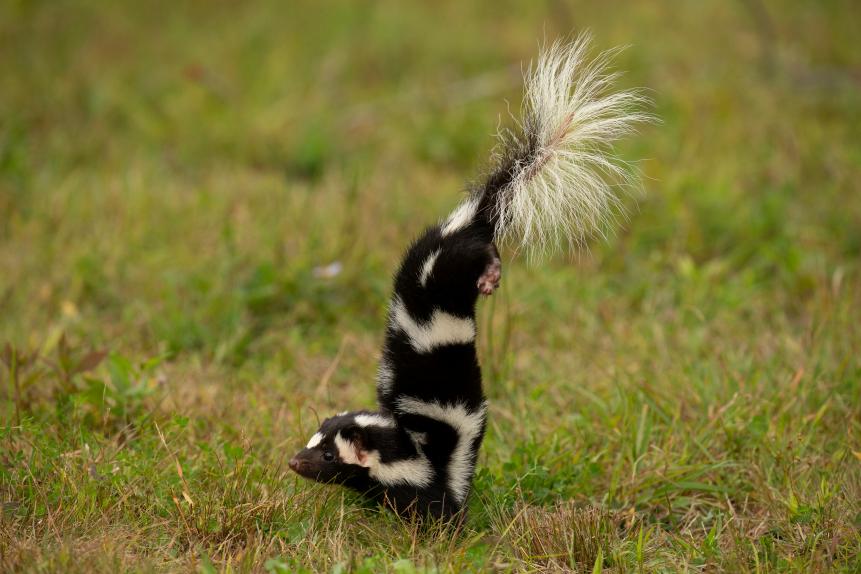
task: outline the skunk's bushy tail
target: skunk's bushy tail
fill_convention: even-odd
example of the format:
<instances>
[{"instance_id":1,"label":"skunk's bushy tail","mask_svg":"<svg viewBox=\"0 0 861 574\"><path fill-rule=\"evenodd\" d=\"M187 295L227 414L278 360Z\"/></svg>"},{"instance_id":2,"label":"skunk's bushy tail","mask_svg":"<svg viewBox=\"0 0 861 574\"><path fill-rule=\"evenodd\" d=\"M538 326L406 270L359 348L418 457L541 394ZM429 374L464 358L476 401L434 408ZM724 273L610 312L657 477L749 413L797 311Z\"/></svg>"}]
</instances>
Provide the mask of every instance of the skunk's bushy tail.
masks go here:
<instances>
[{"instance_id":1,"label":"skunk's bushy tail","mask_svg":"<svg viewBox=\"0 0 861 574\"><path fill-rule=\"evenodd\" d=\"M456 229L478 216L493 226L495 240L526 251L531 259L564 247L576 248L595 235L604 236L623 211L618 194L618 188L638 188L638 170L615 155L613 145L618 139L635 131L636 124L653 119L644 109L651 103L639 90L609 91L620 73L608 71L608 66L619 50L611 50L589 58L590 36L583 34L570 44L555 43L541 52L537 64L526 72L522 120L515 130L501 130L491 173L449 217L442 230Z\"/></svg>"}]
</instances>

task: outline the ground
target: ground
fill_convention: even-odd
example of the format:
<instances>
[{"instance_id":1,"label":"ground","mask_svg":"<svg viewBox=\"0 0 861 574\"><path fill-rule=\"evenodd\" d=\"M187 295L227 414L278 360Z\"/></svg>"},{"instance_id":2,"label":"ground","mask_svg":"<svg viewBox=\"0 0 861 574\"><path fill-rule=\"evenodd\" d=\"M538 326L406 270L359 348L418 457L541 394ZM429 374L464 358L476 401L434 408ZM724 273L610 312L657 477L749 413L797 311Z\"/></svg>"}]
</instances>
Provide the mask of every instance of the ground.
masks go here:
<instances>
[{"instance_id":1,"label":"ground","mask_svg":"<svg viewBox=\"0 0 861 574\"><path fill-rule=\"evenodd\" d=\"M124 2L14 0L0 4L0 418L0 571L446 572L571 570L588 571L858 572L861 568L861 74L856 2L618 2ZM627 217L615 234L574 254L531 265L505 248L501 289L480 307L480 343L491 420L466 521L459 529L405 523L339 489L302 482L285 464L316 428L318 419L341 409L370 407L390 278L402 249L422 228L453 209L466 181L482 173L496 133L519 107L521 72L541 42L590 28L599 49L630 45L617 59L622 85L646 87L661 120L618 148L625 159L641 159L644 192L626 195Z\"/></svg>"}]
</instances>

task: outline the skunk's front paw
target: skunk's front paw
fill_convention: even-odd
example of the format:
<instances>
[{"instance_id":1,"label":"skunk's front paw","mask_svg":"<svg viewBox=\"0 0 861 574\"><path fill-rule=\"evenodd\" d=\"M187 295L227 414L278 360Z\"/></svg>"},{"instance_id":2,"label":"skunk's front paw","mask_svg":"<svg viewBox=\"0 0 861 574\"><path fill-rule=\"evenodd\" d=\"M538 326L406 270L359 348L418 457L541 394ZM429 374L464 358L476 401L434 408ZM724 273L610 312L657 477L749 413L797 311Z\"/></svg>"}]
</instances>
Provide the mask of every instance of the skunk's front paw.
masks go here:
<instances>
[{"instance_id":1,"label":"skunk's front paw","mask_svg":"<svg viewBox=\"0 0 861 574\"><path fill-rule=\"evenodd\" d=\"M494 256L492 260L485 268L482 274L477 281L477 286L481 294L490 296L499 285L501 278L501 261L498 256Z\"/></svg>"}]
</instances>

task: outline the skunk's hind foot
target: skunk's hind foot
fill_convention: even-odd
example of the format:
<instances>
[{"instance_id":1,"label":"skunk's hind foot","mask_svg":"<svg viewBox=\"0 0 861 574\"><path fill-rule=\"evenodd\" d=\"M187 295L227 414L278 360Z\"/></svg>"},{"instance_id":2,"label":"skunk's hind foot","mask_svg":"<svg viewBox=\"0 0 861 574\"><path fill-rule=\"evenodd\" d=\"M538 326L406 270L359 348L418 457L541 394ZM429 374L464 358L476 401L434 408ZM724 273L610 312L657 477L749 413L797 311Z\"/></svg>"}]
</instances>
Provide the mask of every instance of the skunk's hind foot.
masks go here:
<instances>
[{"instance_id":1,"label":"skunk's hind foot","mask_svg":"<svg viewBox=\"0 0 861 574\"><path fill-rule=\"evenodd\" d=\"M477 286L481 294L486 295L491 295L499 286L501 278L501 261L498 255L495 253L490 263L488 263L477 282Z\"/></svg>"}]
</instances>

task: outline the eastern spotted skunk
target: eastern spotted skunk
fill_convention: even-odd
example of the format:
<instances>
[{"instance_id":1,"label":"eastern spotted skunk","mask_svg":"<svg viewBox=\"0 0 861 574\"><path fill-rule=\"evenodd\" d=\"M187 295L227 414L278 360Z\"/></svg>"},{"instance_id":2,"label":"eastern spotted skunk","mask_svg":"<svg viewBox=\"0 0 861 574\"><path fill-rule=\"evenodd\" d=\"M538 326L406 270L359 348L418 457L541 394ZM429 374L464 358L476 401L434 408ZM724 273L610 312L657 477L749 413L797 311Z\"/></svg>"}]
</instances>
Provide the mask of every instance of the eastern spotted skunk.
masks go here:
<instances>
[{"instance_id":1,"label":"eastern spotted skunk","mask_svg":"<svg viewBox=\"0 0 861 574\"><path fill-rule=\"evenodd\" d=\"M563 246L576 246L592 235L603 234L620 212L615 187L637 185L636 173L613 154L612 144L650 116L641 110L646 100L636 91L607 92L617 74L606 72L613 51L588 60L588 37L582 36L569 45L555 44L541 55L536 66L527 72L522 122L515 131L502 132L491 172L444 221L426 230L408 249L395 277L383 349L377 377L378 412L349 412L327 419L290 463L290 468L308 479L343 484L382 502L399 512L448 518L462 509L469 493L478 451L485 431L487 409L475 344L476 335L475 306L479 294L490 295L499 284L502 268L495 242L507 241L535 256Z\"/></svg>"}]
</instances>

